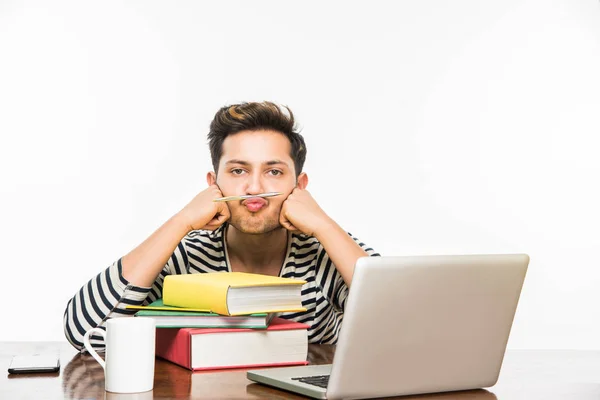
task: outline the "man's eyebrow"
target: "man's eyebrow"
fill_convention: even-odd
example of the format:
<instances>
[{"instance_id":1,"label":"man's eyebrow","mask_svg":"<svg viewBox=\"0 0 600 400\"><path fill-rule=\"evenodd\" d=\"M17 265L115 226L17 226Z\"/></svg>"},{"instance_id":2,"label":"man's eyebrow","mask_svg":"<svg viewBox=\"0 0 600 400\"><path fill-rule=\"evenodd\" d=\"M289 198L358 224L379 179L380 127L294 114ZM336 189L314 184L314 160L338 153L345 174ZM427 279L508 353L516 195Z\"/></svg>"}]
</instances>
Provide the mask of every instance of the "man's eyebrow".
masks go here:
<instances>
[{"instance_id":1,"label":"man's eyebrow","mask_svg":"<svg viewBox=\"0 0 600 400\"><path fill-rule=\"evenodd\" d=\"M281 165L288 166L288 164L283 161L279 160L272 160L265 163L270 166L273 165Z\"/></svg>"},{"instance_id":2,"label":"man's eyebrow","mask_svg":"<svg viewBox=\"0 0 600 400\"><path fill-rule=\"evenodd\" d=\"M250 163L249 162L237 159L233 159L228 161L224 164L237 164L246 165L250 165Z\"/></svg>"}]
</instances>

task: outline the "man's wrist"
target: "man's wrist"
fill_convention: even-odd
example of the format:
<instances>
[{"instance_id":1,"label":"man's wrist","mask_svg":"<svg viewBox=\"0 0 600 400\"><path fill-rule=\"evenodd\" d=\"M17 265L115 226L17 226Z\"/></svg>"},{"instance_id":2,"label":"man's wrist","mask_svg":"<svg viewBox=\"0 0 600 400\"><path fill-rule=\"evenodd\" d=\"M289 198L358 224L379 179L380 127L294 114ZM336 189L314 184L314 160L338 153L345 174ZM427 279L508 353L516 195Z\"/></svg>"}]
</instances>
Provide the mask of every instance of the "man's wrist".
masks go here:
<instances>
[{"instance_id":1,"label":"man's wrist","mask_svg":"<svg viewBox=\"0 0 600 400\"><path fill-rule=\"evenodd\" d=\"M323 237L327 235L329 233L336 230L341 229L337 223L334 220L327 216L323 220L319 226L314 232L314 236L318 239L316 240L322 241Z\"/></svg>"},{"instance_id":2,"label":"man's wrist","mask_svg":"<svg viewBox=\"0 0 600 400\"><path fill-rule=\"evenodd\" d=\"M192 225L186 217L184 213L180 212L179 212L173 216L170 221L178 232L182 233L182 237L194 229Z\"/></svg>"}]
</instances>

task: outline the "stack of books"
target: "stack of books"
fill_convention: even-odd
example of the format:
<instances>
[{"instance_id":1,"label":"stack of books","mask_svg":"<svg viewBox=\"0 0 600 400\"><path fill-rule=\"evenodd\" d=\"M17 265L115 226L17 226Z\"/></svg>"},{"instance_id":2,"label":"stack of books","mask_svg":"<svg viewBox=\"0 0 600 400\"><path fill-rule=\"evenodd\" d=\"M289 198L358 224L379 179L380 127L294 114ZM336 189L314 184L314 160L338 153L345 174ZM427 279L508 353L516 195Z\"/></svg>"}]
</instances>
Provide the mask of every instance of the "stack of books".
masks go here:
<instances>
[{"instance_id":1,"label":"stack of books","mask_svg":"<svg viewBox=\"0 0 600 400\"><path fill-rule=\"evenodd\" d=\"M277 317L275 313L304 311L301 302L301 288L305 281L264 275L232 272L166 276L163 285L163 298L145 306L127 306L138 310L134 317L155 319L157 328L156 337L156 355L191 370L202 370L307 364L308 344L307 325Z\"/></svg>"}]
</instances>

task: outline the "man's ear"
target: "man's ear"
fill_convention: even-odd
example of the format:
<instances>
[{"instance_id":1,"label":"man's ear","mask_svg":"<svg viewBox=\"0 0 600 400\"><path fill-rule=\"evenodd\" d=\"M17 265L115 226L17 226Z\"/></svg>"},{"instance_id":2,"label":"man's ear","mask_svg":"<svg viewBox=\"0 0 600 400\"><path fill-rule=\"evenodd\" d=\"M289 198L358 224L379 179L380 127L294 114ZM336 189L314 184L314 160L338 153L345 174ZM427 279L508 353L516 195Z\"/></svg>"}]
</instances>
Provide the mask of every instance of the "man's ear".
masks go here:
<instances>
[{"instance_id":1,"label":"man's ear","mask_svg":"<svg viewBox=\"0 0 600 400\"><path fill-rule=\"evenodd\" d=\"M297 186L298 188L303 190L306 189L306 188L308 184L308 177L306 173L303 172L298 176L297 181Z\"/></svg>"},{"instance_id":2,"label":"man's ear","mask_svg":"<svg viewBox=\"0 0 600 400\"><path fill-rule=\"evenodd\" d=\"M207 182L209 186L216 184L216 175L215 173L211 171L212 172L208 172L206 176Z\"/></svg>"}]
</instances>

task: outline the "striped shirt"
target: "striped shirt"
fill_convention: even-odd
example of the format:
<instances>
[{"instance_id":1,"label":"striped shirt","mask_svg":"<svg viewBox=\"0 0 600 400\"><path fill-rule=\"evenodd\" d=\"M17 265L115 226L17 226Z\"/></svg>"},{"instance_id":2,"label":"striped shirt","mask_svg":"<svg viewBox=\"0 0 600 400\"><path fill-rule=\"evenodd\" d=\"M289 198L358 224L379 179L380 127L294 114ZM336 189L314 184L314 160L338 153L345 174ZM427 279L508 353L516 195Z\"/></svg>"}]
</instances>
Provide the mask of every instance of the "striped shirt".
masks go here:
<instances>
[{"instance_id":1,"label":"striped shirt","mask_svg":"<svg viewBox=\"0 0 600 400\"><path fill-rule=\"evenodd\" d=\"M231 265L227 257L226 239L226 224L214 231L192 231L183 238L150 288L138 287L131 284L123 277L121 258L82 287L68 303L64 315L64 328L66 337L73 346L81 350L83 346L83 337L86 331L94 327L104 328L106 320L114 317L131 316L136 310L126 309L126 305L146 305L162 297L163 278L170 274L181 274L223 272L231 272ZM314 237L288 232L287 255L280 272L281 277L300 279L306 281L302 288L301 294L302 304L306 311L279 314L284 318L308 324L309 343L336 344L341 327L345 305L349 290L342 277L318 240ZM90 342L95 349L101 350L105 347L102 337L92 335ZM380 256L370 248L348 233L361 248L370 256Z\"/></svg>"}]
</instances>

